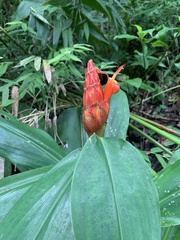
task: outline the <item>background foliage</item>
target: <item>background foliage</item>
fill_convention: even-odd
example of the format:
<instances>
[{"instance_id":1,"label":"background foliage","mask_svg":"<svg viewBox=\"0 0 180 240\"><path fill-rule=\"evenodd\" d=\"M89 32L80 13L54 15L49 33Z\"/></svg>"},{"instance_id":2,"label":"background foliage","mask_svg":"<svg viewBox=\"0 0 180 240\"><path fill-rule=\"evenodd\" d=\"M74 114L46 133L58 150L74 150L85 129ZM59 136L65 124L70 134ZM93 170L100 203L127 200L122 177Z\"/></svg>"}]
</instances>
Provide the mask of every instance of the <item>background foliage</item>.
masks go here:
<instances>
[{"instance_id":1,"label":"background foliage","mask_svg":"<svg viewBox=\"0 0 180 240\"><path fill-rule=\"evenodd\" d=\"M131 163L131 156L118 150L117 153L121 162L117 169L129 167L133 169L134 176L126 174L129 178L124 179L124 194L129 193L128 182L134 181L138 190L142 195L146 193L144 185L139 186L138 181L147 177L148 188L154 198L152 207L145 197L138 205L135 198L133 207L144 212L144 219L139 219L139 225L144 224L144 232L137 232L137 238L150 231L148 221L154 219L151 223L156 237L160 238L159 210L161 215L162 239L179 239L179 216L180 196L179 190L180 132L179 108L180 104L180 26L179 5L178 1L161 1L107 0L89 1L85 0L65 1L15 0L17 1L0 1L0 107L1 111L0 130L0 155L6 158L5 165L5 176L14 174L17 168L20 173L4 179L0 182L0 199L3 209L1 216L0 234L4 233L4 239L11 239L9 232L18 239L23 239L32 228L30 239L55 238L57 233L65 239L74 239L74 233L80 239L85 239L79 225L87 221L83 216L80 222L76 211L80 208L76 194L77 188L85 198L90 199L82 208L93 218L94 211L89 193L86 189L90 183L94 193L98 192L101 187L101 181L96 185L93 180L98 178L97 165L89 155L88 161L93 164L92 175L84 174L83 158L91 149L99 160L99 154L103 154L102 172L106 171L107 163L111 163L111 155L116 151L112 146L117 145L136 155L142 165L145 175L138 169L139 163ZM117 80L121 86L121 91L112 97L110 112L105 133L105 138L101 139L95 136L88 140L81 121L83 87L86 66L88 59L93 59L97 67L111 75L119 65L125 64L125 68L122 73L118 75ZM126 204L129 200L128 196L122 201L119 195L119 191L116 187L116 181L122 182L121 175L116 170L116 166L110 166L111 172L110 176L114 178L114 185L117 195L116 201ZM78 189L78 176L82 176L82 182L88 182L85 188ZM130 213L121 211L121 207L115 204L113 209L124 216ZM98 217L105 220L101 226L106 223L106 217L100 214L106 210L99 208ZM117 223L112 234L122 233ZM102 84L107 82L106 76L100 75ZM20 220L16 228L17 221L10 222L15 216ZM133 232L128 230L129 236L120 235L130 239ZM105 180L108 186L110 180L108 173ZM25 224L27 219L31 219L35 212L37 209L36 216ZM18 121L8 113L15 115L21 121ZM123 216L123 221L119 220L120 225L126 223ZM38 129L31 128L21 123L25 123ZM46 133L40 129L44 130L52 136L55 141ZM157 218L152 217L153 209ZM126 139L134 145L136 149L126 141ZM127 158L126 164L121 159ZM72 193L73 202L69 201ZM73 208L72 214L70 209L71 204ZM149 167L147 171L145 161ZM108 236L106 232L103 239ZM111 209L107 214L112 214ZM95 142L99 145L97 149ZM107 188L105 192L111 190ZM47 201L47 205L42 204Z\"/></svg>"}]
</instances>

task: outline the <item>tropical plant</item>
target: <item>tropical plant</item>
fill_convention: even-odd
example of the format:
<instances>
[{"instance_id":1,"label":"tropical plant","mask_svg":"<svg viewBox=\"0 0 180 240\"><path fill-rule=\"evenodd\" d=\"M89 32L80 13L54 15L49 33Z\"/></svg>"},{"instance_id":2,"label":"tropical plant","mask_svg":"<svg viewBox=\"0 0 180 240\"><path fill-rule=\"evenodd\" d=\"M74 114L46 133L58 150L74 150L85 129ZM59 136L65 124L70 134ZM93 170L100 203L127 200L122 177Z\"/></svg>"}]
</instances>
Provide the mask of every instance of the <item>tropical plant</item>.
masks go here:
<instances>
[{"instance_id":1,"label":"tropical plant","mask_svg":"<svg viewBox=\"0 0 180 240\"><path fill-rule=\"evenodd\" d=\"M131 0L127 0L125 3L128 10L128 11L125 12L124 21L126 25L127 26L131 24L136 24L140 25L144 28L153 28L154 26L161 25L165 23L169 27L174 27L178 22L179 13L178 10L178 2L174 0L171 1L163 0L160 2L154 1L156 0L149 1L135 0L137 1Z\"/></svg>"},{"instance_id":2,"label":"tropical plant","mask_svg":"<svg viewBox=\"0 0 180 240\"><path fill-rule=\"evenodd\" d=\"M180 219L179 205L180 201L179 171L180 163L179 149L174 153L162 171L157 173L147 164L139 150L130 144L126 139L129 122L129 109L126 94L121 90L112 96L110 104L110 110L103 138L93 134L89 139L82 126L80 108L70 108L61 113L58 122L59 135L62 141L61 147L44 131L27 126L8 113L1 111L0 124L1 135L0 140L0 155L12 162L22 173L7 177L0 181L0 200L2 208L0 222L0 229L1 239L128 239L178 239ZM131 115L131 119L149 127L148 123ZM171 137L179 145L179 138ZM166 134L166 138L170 138L171 134ZM165 132L159 130L159 135ZM161 226L163 227L161 236Z\"/></svg>"},{"instance_id":3,"label":"tropical plant","mask_svg":"<svg viewBox=\"0 0 180 240\"><path fill-rule=\"evenodd\" d=\"M120 78L122 88L125 90L133 101L132 104L135 105L139 105L145 102L150 99L154 99L158 101L156 103L163 105L165 93L168 93L173 90L179 88L179 80L178 76L180 71L179 64L180 55L178 54L179 48L178 40L180 32L179 31L179 27L170 27L160 26L149 29L143 30L141 26L137 25L132 25L136 30L136 34L124 34L118 35L114 37L115 40L120 42L122 47L124 45L124 50L120 51L119 55L116 55L116 60L118 60L117 57L132 67L127 69L124 78ZM144 97L147 93L148 98ZM134 97L136 99L134 102Z\"/></svg>"},{"instance_id":4,"label":"tropical plant","mask_svg":"<svg viewBox=\"0 0 180 240\"><path fill-rule=\"evenodd\" d=\"M100 44L106 44L107 47L111 45L111 43L108 38L104 35L103 30L108 27L107 23L111 21L117 31L124 31L124 24L122 19L116 9L116 5L120 9L124 8L119 2L111 0L107 1L102 0L96 1L94 0L90 2L85 0L77 1L62 1L60 2L55 0L41 1L36 0L31 3L27 1L22 1L18 7L16 17L17 20L22 20L28 18L28 26L33 29L37 29L37 35L42 41L43 46L47 42L52 44L54 49L58 46L60 41L64 42L63 43L63 47L72 47L74 42L75 41L80 43L93 44L95 40L97 47L100 47ZM49 32L52 32L52 38L49 38Z\"/></svg>"},{"instance_id":5,"label":"tropical plant","mask_svg":"<svg viewBox=\"0 0 180 240\"><path fill-rule=\"evenodd\" d=\"M115 7L122 8L121 4L114 1L93 1L90 3L86 1L71 1L67 3L66 1L42 1L37 0L33 1L23 1L19 4L8 3L17 8L15 12L13 12L11 17L7 18L8 22L3 21L0 30L0 54L1 58L0 69L0 91L2 94L0 101L1 109L5 109L10 111L10 106L14 101L10 95L11 90L13 86L18 86L19 112L19 116L33 114L36 108L39 112L45 109L50 110L56 117L56 111L59 108L66 108L72 106L78 106L82 92L81 88L83 76L84 64L87 60L87 55L94 55L94 51L102 52L102 49L108 52L115 48L115 44L111 41L113 35L110 37L103 33L110 24L114 24L116 32L124 32L124 25L122 20ZM8 4L2 3L2 17L5 17L5 10ZM95 43L93 47L89 45ZM106 48L102 47L105 43Z\"/></svg>"}]
</instances>

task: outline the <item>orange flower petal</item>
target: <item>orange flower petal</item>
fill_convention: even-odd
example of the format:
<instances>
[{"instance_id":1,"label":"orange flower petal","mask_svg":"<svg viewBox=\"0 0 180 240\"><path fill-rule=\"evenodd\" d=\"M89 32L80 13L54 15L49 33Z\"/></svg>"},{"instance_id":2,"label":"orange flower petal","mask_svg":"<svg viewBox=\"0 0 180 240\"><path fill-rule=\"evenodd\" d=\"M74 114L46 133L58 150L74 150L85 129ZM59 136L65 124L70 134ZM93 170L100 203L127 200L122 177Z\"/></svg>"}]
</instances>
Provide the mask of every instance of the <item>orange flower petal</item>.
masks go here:
<instances>
[{"instance_id":1,"label":"orange flower petal","mask_svg":"<svg viewBox=\"0 0 180 240\"><path fill-rule=\"evenodd\" d=\"M117 83L115 79L119 72L123 69L124 65L123 65L119 67L116 71L112 77L113 78L108 78L108 82L107 82L105 87L104 90L104 100L107 101L110 105L110 100L111 96L119 91L120 87L118 83Z\"/></svg>"},{"instance_id":2,"label":"orange flower petal","mask_svg":"<svg viewBox=\"0 0 180 240\"><path fill-rule=\"evenodd\" d=\"M111 78L109 78L107 83L106 84L105 88L104 89L104 100L108 102L109 103L110 103L110 99L112 95L118 92L120 88L120 86L116 81Z\"/></svg>"}]
</instances>

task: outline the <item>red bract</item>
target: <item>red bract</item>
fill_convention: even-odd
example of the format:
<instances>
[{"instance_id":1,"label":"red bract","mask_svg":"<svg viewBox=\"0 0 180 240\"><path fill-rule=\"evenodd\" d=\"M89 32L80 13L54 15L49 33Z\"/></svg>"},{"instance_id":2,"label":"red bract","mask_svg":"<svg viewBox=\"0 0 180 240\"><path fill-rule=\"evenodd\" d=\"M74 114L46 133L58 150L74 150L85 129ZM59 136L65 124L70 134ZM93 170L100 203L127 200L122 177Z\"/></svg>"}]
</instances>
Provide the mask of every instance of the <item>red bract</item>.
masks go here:
<instances>
[{"instance_id":1,"label":"red bract","mask_svg":"<svg viewBox=\"0 0 180 240\"><path fill-rule=\"evenodd\" d=\"M95 68L94 64L92 60L89 60L86 72L86 76L84 85L83 106L83 120L85 131L87 132L89 136L101 129L105 123L107 119L109 111L110 101L111 96L119 91L120 87L115 80L116 77L118 73L122 70L124 65L118 68L118 69L115 73L111 79L106 73L108 80L104 89L104 92L100 83L100 79L98 73L105 73L98 70L100 69Z\"/></svg>"}]
</instances>

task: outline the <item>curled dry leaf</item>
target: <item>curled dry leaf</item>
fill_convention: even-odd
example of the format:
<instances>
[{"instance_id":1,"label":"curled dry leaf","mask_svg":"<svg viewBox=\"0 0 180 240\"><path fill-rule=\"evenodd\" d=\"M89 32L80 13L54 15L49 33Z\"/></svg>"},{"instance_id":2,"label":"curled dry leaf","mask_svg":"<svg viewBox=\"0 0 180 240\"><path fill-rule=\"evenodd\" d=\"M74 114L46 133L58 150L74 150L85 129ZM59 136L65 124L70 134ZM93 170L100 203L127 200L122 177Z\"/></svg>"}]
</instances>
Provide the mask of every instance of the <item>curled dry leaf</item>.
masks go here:
<instances>
[{"instance_id":1,"label":"curled dry leaf","mask_svg":"<svg viewBox=\"0 0 180 240\"><path fill-rule=\"evenodd\" d=\"M52 71L51 67L47 62L46 60L43 60L43 68L46 79L49 84L51 83L52 79Z\"/></svg>"}]
</instances>

